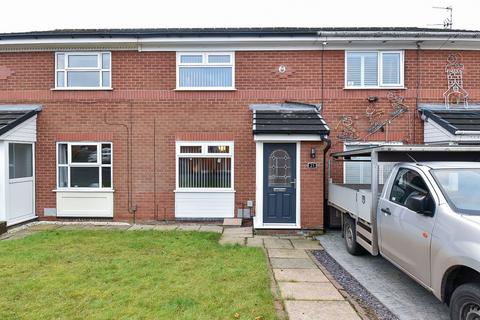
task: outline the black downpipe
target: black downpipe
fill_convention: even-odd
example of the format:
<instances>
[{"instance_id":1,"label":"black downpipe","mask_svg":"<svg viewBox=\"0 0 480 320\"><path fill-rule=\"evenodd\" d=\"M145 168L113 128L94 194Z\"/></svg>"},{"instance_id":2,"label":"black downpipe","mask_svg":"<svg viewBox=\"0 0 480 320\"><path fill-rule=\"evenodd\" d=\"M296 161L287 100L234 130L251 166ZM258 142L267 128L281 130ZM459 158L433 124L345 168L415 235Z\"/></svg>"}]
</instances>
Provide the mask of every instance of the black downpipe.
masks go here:
<instances>
[{"instance_id":1,"label":"black downpipe","mask_svg":"<svg viewBox=\"0 0 480 320\"><path fill-rule=\"evenodd\" d=\"M332 145L332 140L326 137L323 141L327 144L326 145L323 151L323 166L324 186L323 190L324 208L324 226L326 225L329 220L329 214L328 207L327 194L328 196L327 190L328 186L327 165L327 154L330 149Z\"/></svg>"}]
</instances>

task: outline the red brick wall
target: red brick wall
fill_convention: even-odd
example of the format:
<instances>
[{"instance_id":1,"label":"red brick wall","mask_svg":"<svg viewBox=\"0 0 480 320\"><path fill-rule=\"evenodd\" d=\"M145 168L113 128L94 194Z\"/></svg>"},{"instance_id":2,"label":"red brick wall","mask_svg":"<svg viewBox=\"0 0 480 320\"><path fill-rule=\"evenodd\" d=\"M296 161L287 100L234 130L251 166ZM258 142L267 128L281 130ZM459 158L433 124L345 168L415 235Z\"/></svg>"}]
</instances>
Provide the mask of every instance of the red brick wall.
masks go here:
<instances>
[{"instance_id":1,"label":"red brick wall","mask_svg":"<svg viewBox=\"0 0 480 320\"><path fill-rule=\"evenodd\" d=\"M396 90L397 94L404 97L409 111L388 124L385 131L366 138L369 123L365 116L368 96L378 96L377 107L387 115L392 111L387 98L388 90L344 90L344 51L326 51L323 55L323 70L324 87L322 91L322 55L320 51L236 52L236 92L187 92L175 91L175 52L150 52L118 51L112 52L112 91L51 91L54 84L54 54L50 52L26 53L0 53L0 67L3 71L0 80L0 103L37 103L45 106L38 118L37 173L37 214L42 216L44 208L55 208L55 142L75 134L101 134L97 138L111 137L113 143L115 203L115 220L127 220L131 218L127 205L128 178L126 129L120 125L111 125L104 122L131 125L132 139L132 177L133 203L138 205L137 219L174 219L175 159L175 139L180 134L207 133L231 136L235 143L235 175L236 207L242 207L247 200L255 199L255 147L252 134L250 103L279 103L288 100L321 103L323 98L323 113L332 130L331 135L333 142L332 151L343 150L343 142L336 139L341 129L336 127L342 115L352 116L360 140L400 140L410 143L422 143L423 128L416 109L416 102L441 102L446 88L445 64L449 51L420 51L418 62L416 50L407 50L405 57L406 90ZM302 183L302 223L305 229L323 225L321 192L322 184L321 169L310 171L305 169L302 162ZM465 68L465 86L474 102L480 98L479 52L460 52ZM338 180L342 177L341 163L332 167L332 175ZM311 144L303 143L302 160L307 161ZM284 75L276 72L279 65L286 65L287 71ZM321 154L322 147L318 145L317 154ZM417 79L421 85L417 91Z\"/></svg>"},{"instance_id":2,"label":"red brick wall","mask_svg":"<svg viewBox=\"0 0 480 320\"><path fill-rule=\"evenodd\" d=\"M307 229L323 229L324 196L323 153L326 144L321 142L301 142L301 154L300 171L301 177L300 181L301 185L301 227ZM316 159L311 159L311 149L315 147L316 153ZM317 168L311 168L308 167L308 162L317 163Z\"/></svg>"}]
</instances>

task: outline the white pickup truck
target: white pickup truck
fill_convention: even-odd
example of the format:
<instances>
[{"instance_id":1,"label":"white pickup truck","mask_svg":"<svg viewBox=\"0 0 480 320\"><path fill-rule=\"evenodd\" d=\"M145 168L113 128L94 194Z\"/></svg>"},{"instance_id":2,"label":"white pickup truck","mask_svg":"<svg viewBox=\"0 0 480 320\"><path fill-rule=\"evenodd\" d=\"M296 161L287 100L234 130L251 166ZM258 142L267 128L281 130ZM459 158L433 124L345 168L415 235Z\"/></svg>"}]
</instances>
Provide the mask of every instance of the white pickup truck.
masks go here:
<instances>
[{"instance_id":1,"label":"white pickup truck","mask_svg":"<svg viewBox=\"0 0 480 320\"><path fill-rule=\"evenodd\" d=\"M353 185L334 183L329 178L328 195L328 205L342 213L342 225L347 250L352 254L357 255L367 251L373 255L380 254L434 294L439 299L449 305L451 320L480 320L480 147L466 146L420 146L396 145L353 150L332 154L333 159L339 161L364 161L368 159L371 164L371 185ZM381 164L386 162L395 163L389 176L383 184L379 184L379 169Z\"/></svg>"}]
</instances>

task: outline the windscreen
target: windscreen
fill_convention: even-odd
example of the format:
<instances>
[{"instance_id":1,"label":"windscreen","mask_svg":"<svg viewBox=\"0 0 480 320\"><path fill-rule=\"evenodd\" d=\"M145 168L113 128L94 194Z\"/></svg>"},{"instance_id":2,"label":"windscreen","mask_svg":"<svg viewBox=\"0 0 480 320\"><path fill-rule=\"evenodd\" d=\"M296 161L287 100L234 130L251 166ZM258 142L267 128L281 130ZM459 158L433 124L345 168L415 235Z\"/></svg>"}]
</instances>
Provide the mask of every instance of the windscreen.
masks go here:
<instances>
[{"instance_id":1,"label":"windscreen","mask_svg":"<svg viewBox=\"0 0 480 320\"><path fill-rule=\"evenodd\" d=\"M480 215L480 169L436 169L431 171L434 177L451 207L456 211L460 213L475 215Z\"/></svg>"}]
</instances>

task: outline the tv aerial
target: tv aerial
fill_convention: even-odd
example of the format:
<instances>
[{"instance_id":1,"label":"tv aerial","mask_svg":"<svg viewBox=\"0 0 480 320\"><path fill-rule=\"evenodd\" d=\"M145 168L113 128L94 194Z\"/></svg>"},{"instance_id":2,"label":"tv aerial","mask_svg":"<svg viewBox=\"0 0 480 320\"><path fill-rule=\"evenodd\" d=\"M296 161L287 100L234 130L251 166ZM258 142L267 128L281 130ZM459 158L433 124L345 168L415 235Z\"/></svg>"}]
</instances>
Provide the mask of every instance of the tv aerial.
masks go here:
<instances>
[{"instance_id":1,"label":"tv aerial","mask_svg":"<svg viewBox=\"0 0 480 320\"><path fill-rule=\"evenodd\" d=\"M434 6L433 9L445 10L448 11L449 16L444 20L443 24L428 24L431 26L442 26L446 29L452 29L453 27L453 8L452 6L448 6L444 7Z\"/></svg>"}]
</instances>

